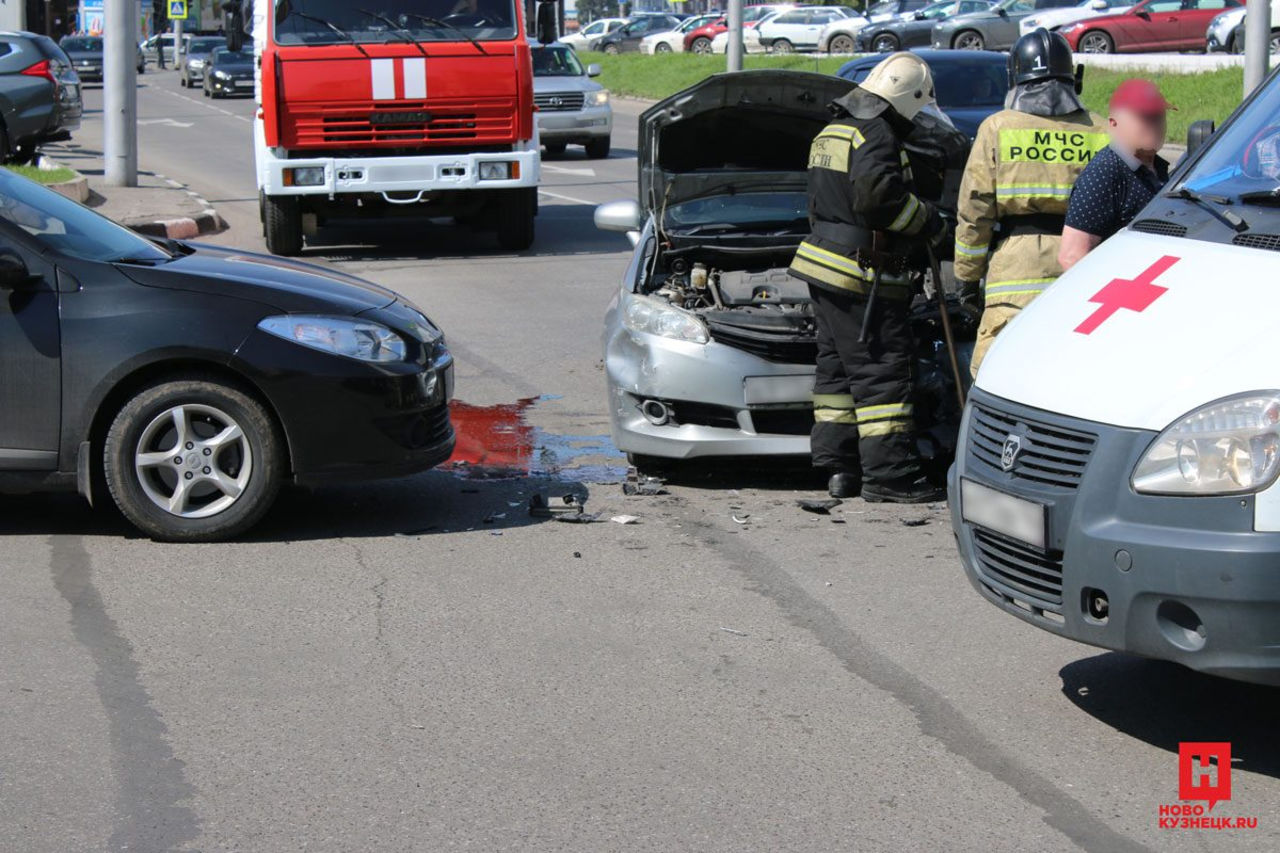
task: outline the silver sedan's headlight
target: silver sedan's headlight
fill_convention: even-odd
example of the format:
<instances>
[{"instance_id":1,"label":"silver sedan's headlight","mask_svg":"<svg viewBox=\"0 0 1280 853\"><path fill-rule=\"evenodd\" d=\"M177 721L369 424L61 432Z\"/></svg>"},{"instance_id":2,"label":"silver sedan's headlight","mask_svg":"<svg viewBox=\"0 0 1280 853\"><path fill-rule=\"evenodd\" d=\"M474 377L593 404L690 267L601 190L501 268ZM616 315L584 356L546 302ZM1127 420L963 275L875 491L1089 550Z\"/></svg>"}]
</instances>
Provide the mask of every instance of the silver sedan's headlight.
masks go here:
<instances>
[{"instance_id":1,"label":"silver sedan's headlight","mask_svg":"<svg viewBox=\"0 0 1280 853\"><path fill-rule=\"evenodd\" d=\"M1270 487L1280 472L1280 392L1254 392L1208 404L1180 419L1158 436L1135 469L1132 478L1133 487L1138 493L1176 495L1219 495L1253 493Z\"/></svg>"},{"instance_id":2,"label":"silver sedan's headlight","mask_svg":"<svg viewBox=\"0 0 1280 853\"><path fill-rule=\"evenodd\" d=\"M624 293L620 305L625 327L633 331L644 332L672 339L701 344L709 343L709 333L703 321L694 314L663 301L632 293Z\"/></svg>"},{"instance_id":3,"label":"silver sedan's headlight","mask_svg":"<svg viewBox=\"0 0 1280 853\"><path fill-rule=\"evenodd\" d=\"M586 104L590 107L597 107L606 105L609 101L609 95L608 91L602 89L597 91L588 93L586 97Z\"/></svg>"},{"instance_id":4,"label":"silver sedan's headlight","mask_svg":"<svg viewBox=\"0 0 1280 853\"><path fill-rule=\"evenodd\" d=\"M285 315L265 318L257 325L265 332L310 348L359 360L373 362L403 361L406 356L406 345L404 340L390 329L380 324L354 318L300 315Z\"/></svg>"}]
</instances>

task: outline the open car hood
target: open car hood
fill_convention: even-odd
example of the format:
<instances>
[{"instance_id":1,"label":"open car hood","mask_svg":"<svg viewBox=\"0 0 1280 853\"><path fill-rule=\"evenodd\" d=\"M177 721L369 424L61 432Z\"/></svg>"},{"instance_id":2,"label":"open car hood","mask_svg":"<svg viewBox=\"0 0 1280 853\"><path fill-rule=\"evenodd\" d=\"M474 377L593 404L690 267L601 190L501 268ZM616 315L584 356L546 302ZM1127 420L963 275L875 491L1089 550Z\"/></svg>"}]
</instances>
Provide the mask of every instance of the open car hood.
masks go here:
<instances>
[{"instance_id":1,"label":"open car hood","mask_svg":"<svg viewBox=\"0 0 1280 853\"><path fill-rule=\"evenodd\" d=\"M641 115L638 153L640 204L648 215L666 205L714 194L756 188L774 190L805 189L809 149L813 138L832 119L827 104L851 91L853 84L840 78L809 72L778 70L758 70L717 74L654 105Z\"/></svg>"}]
</instances>

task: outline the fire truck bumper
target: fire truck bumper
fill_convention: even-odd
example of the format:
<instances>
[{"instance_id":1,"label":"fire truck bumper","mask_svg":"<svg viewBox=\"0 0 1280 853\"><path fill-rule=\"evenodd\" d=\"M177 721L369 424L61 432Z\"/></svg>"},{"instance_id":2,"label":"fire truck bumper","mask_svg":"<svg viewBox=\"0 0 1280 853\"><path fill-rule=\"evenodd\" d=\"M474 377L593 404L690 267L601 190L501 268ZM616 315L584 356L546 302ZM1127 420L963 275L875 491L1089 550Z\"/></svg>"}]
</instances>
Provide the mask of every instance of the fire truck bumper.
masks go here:
<instances>
[{"instance_id":1,"label":"fire truck bumper","mask_svg":"<svg viewBox=\"0 0 1280 853\"><path fill-rule=\"evenodd\" d=\"M523 150L486 153L396 157L349 157L279 158L269 151L260 166L262 188L267 195L323 195L384 193L392 203L412 203L425 194L465 190L500 190L537 186L540 178L539 146L535 143Z\"/></svg>"}]
</instances>

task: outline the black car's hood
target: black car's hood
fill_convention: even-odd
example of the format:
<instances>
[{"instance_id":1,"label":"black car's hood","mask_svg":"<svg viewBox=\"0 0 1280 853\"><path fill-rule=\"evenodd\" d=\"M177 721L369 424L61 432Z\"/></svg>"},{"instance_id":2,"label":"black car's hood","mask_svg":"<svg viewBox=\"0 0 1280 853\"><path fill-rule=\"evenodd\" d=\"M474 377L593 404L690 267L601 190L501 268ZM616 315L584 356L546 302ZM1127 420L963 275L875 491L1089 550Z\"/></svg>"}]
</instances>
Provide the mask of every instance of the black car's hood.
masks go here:
<instances>
[{"instance_id":1,"label":"black car's hood","mask_svg":"<svg viewBox=\"0 0 1280 853\"><path fill-rule=\"evenodd\" d=\"M100 51L83 51L71 50L65 52L69 59L74 62L89 61L103 62L104 57L104 53Z\"/></svg>"},{"instance_id":2,"label":"black car's hood","mask_svg":"<svg viewBox=\"0 0 1280 853\"><path fill-rule=\"evenodd\" d=\"M200 244L194 253L159 266L121 266L137 283L147 286L214 294L258 302L285 312L311 312L350 315L390 305L397 298L393 292L358 278L308 264L298 263L267 255L233 251L218 247Z\"/></svg>"},{"instance_id":3,"label":"black car's hood","mask_svg":"<svg viewBox=\"0 0 1280 853\"><path fill-rule=\"evenodd\" d=\"M803 190L807 182L808 153L813 138L832 119L827 105L852 90L853 84L841 78L808 72L777 70L758 70L717 74L652 106L641 115L638 153L640 202L647 213L693 198L756 187L778 190L794 187Z\"/></svg>"}]
</instances>

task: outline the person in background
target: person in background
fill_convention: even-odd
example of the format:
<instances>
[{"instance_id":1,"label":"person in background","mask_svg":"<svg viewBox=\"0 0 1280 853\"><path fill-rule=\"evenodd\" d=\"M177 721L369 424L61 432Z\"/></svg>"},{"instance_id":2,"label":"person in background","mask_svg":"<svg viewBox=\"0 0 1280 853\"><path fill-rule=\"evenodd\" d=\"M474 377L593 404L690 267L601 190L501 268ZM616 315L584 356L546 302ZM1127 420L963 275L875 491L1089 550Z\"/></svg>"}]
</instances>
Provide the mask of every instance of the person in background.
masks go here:
<instances>
[{"instance_id":1,"label":"person in background","mask_svg":"<svg viewBox=\"0 0 1280 853\"><path fill-rule=\"evenodd\" d=\"M1102 242L1126 226L1160 191L1168 179L1169 164L1158 155L1167 138L1167 110L1175 108L1167 102L1155 83L1142 79L1130 79L1118 87L1109 103L1109 146L1093 158L1078 178L1071 195L1058 258L1063 270L1069 269Z\"/></svg>"}]
</instances>

